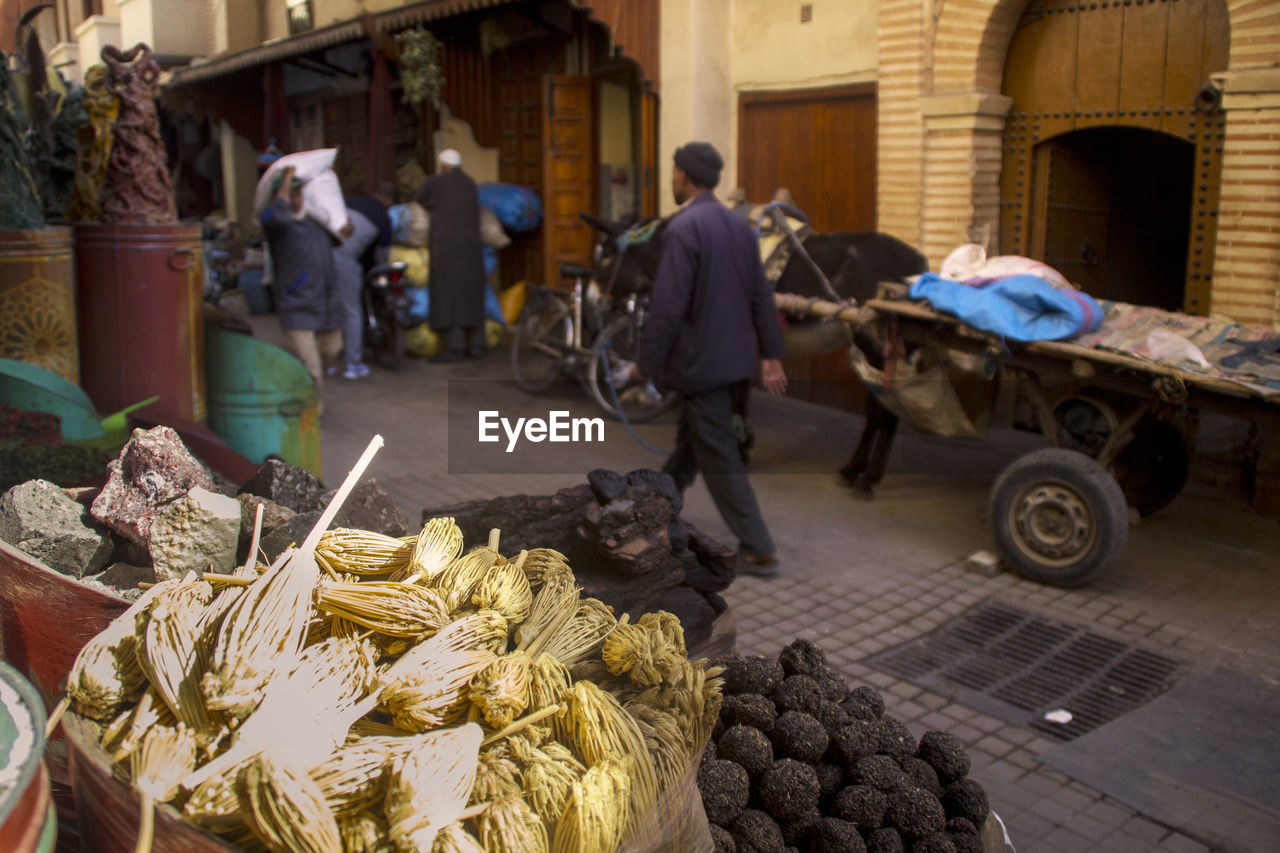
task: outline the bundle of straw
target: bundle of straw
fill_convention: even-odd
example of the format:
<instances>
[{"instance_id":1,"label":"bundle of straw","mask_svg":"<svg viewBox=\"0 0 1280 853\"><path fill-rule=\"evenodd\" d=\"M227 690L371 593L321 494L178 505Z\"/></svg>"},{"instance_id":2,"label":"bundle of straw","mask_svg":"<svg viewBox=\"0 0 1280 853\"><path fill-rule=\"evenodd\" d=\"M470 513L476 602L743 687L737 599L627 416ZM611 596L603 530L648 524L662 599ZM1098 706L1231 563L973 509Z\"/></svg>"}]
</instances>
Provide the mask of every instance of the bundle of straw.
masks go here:
<instances>
[{"instance_id":1,"label":"bundle of straw","mask_svg":"<svg viewBox=\"0 0 1280 853\"><path fill-rule=\"evenodd\" d=\"M432 847L429 853L485 853L484 849L476 838L467 831L461 822L456 821L441 829L437 835Z\"/></svg>"},{"instance_id":2,"label":"bundle of straw","mask_svg":"<svg viewBox=\"0 0 1280 853\"><path fill-rule=\"evenodd\" d=\"M554 575L567 575L572 581L572 574L566 556L551 548L537 548L529 550L522 568L529 580L531 588L536 594L540 589L547 578Z\"/></svg>"},{"instance_id":3,"label":"bundle of straw","mask_svg":"<svg viewBox=\"0 0 1280 853\"><path fill-rule=\"evenodd\" d=\"M320 584L315 605L321 610L334 616L391 637L420 638L433 634L450 621L449 612L438 592L414 584L399 582L375 582L351 583L326 581Z\"/></svg>"},{"instance_id":4,"label":"bundle of straw","mask_svg":"<svg viewBox=\"0 0 1280 853\"><path fill-rule=\"evenodd\" d=\"M439 830L459 819L465 809L475 781L482 731L478 725L466 724L457 728L441 730L424 735L419 746L401 759L392 771L385 806L391 842L399 849L429 850Z\"/></svg>"},{"instance_id":5,"label":"bundle of straw","mask_svg":"<svg viewBox=\"0 0 1280 853\"><path fill-rule=\"evenodd\" d=\"M661 790L665 790L681 777L692 756L679 722L674 716L654 707L640 703L626 706L627 710L636 721L653 761Z\"/></svg>"},{"instance_id":6,"label":"bundle of straw","mask_svg":"<svg viewBox=\"0 0 1280 853\"><path fill-rule=\"evenodd\" d=\"M553 852L558 853L584 853L588 851L615 851L621 841L628 822L631 780L621 762L613 760L606 760L587 770L581 779L573 782L563 814L555 828Z\"/></svg>"},{"instance_id":7,"label":"bundle of straw","mask_svg":"<svg viewBox=\"0 0 1280 853\"><path fill-rule=\"evenodd\" d=\"M491 728L499 729L508 725L529 706L530 660L524 652L516 651L508 655L495 659L486 668L475 675L470 684L469 699Z\"/></svg>"},{"instance_id":8,"label":"bundle of straw","mask_svg":"<svg viewBox=\"0 0 1280 853\"><path fill-rule=\"evenodd\" d=\"M474 784L469 803L473 804L486 802L505 796L519 794L523 786L523 778L519 767L502 749L489 749L480 753Z\"/></svg>"},{"instance_id":9,"label":"bundle of straw","mask_svg":"<svg viewBox=\"0 0 1280 853\"><path fill-rule=\"evenodd\" d=\"M566 565L562 571L546 572L538 590L531 603L527 617L515 630L514 639L518 647L536 653L537 648L535 644L540 636L557 628L573 615L578 606L581 592L577 586L573 575Z\"/></svg>"},{"instance_id":10,"label":"bundle of straw","mask_svg":"<svg viewBox=\"0 0 1280 853\"><path fill-rule=\"evenodd\" d=\"M448 610L453 613L470 604L475 590L491 568L503 558L493 549L480 547L455 560L431 579L428 585L439 592L444 599Z\"/></svg>"},{"instance_id":11,"label":"bundle of straw","mask_svg":"<svg viewBox=\"0 0 1280 853\"><path fill-rule=\"evenodd\" d=\"M560 743L548 743L544 748L532 750L529 754L521 759L521 771L523 779L525 798L548 826L555 826L563 813L574 783L585 773L585 767L573 757L572 753Z\"/></svg>"},{"instance_id":12,"label":"bundle of straw","mask_svg":"<svg viewBox=\"0 0 1280 853\"><path fill-rule=\"evenodd\" d=\"M141 743L146 734L153 726L161 724L172 726L177 725L177 720L164 702L151 688L144 693L135 707L123 712L108 726L103 731L102 745L115 761L120 762L128 758Z\"/></svg>"},{"instance_id":13,"label":"bundle of straw","mask_svg":"<svg viewBox=\"0 0 1280 853\"><path fill-rule=\"evenodd\" d=\"M387 839L388 827L380 815L375 812L366 811L344 818L340 817L337 821L344 853L394 853L394 849Z\"/></svg>"},{"instance_id":14,"label":"bundle of straw","mask_svg":"<svg viewBox=\"0 0 1280 853\"><path fill-rule=\"evenodd\" d=\"M313 853L343 853L342 840L335 818L329 810L317 784L304 772L274 761L270 756L260 755L251 761L242 774L240 788L246 820L253 832L272 853L292 853L296 851L309 851Z\"/></svg>"},{"instance_id":15,"label":"bundle of straw","mask_svg":"<svg viewBox=\"0 0 1280 853\"><path fill-rule=\"evenodd\" d=\"M471 598L471 603L479 608L499 611L512 625L524 622L529 615L533 597L528 581L520 566L526 556L523 552L515 561L500 563L488 571L477 586Z\"/></svg>"},{"instance_id":16,"label":"bundle of straw","mask_svg":"<svg viewBox=\"0 0 1280 853\"><path fill-rule=\"evenodd\" d=\"M603 641L602 656L611 673L615 675L629 674L632 681L641 686L654 686L662 683L668 673L681 657L668 639L656 625L637 623L617 626Z\"/></svg>"},{"instance_id":17,"label":"bundle of straw","mask_svg":"<svg viewBox=\"0 0 1280 853\"><path fill-rule=\"evenodd\" d=\"M169 801L178 793L180 780L196 766L197 741L185 725L180 723L175 727L155 725L147 732L140 746L130 757L132 782L140 794L140 827L136 844L136 853L149 853L154 835L154 812L156 803Z\"/></svg>"},{"instance_id":18,"label":"bundle of straw","mask_svg":"<svg viewBox=\"0 0 1280 853\"><path fill-rule=\"evenodd\" d=\"M363 576L374 576L394 573L407 567L414 551L414 541L397 538L371 531L348 528L336 528L322 533L316 548L316 560L331 574L347 573Z\"/></svg>"},{"instance_id":19,"label":"bundle of straw","mask_svg":"<svg viewBox=\"0 0 1280 853\"><path fill-rule=\"evenodd\" d=\"M517 793L493 800L478 819L480 843L488 853L549 853L550 849L546 827L541 819Z\"/></svg>"},{"instance_id":20,"label":"bundle of straw","mask_svg":"<svg viewBox=\"0 0 1280 853\"><path fill-rule=\"evenodd\" d=\"M595 598L587 598L580 602L572 616L559 627L550 632L541 646L541 650L556 657L567 667L588 656L610 632L614 630L618 623L612 612L612 608Z\"/></svg>"},{"instance_id":21,"label":"bundle of straw","mask_svg":"<svg viewBox=\"0 0 1280 853\"><path fill-rule=\"evenodd\" d=\"M415 540L411 558L403 572L408 582L431 581L447 566L458 558L463 544L463 535L452 517L443 517L429 520Z\"/></svg>"},{"instance_id":22,"label":"bundle of straw","mask_svg":"<svg viewBox=\"0 0 1280 853\"><path fill-rule=\"evenodd\" d=\"M557 731L589 768L611 758L622 760L631 780L631 813L633 817L645 814L654 806L659 792L656 770L636 720L609 694L590 682L576 682L567 695L567 710L564 716L556 719Z\"/></svg>"},{"instance_id":23,"label":"bundle of straw","mask_svg":"<svg viewBox=\"0 0 1280 853\"><path fill-rule=\"evenodd\" d=\"M339 820L355 818L359 814L375 806L385 794L385 780L382 774L392 761L392 750L378 738L354 738L347 741L322 763L310 769L309 774L319 787L330 809Z\"/></svg>"}]
</instances>

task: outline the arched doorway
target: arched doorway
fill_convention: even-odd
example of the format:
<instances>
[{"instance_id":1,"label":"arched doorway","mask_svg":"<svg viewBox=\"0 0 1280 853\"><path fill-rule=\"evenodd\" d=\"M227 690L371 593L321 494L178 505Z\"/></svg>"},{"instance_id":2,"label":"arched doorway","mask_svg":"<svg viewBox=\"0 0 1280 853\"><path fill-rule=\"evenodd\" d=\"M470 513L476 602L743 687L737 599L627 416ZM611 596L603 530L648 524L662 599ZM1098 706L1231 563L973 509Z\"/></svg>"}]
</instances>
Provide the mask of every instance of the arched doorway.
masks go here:
<instances>
[{"instance_id":1,"label":"arched doorway","mask_svg":"<svg viewBox=\"0 0 1280 853\"><path fill-rule=\"evenodd\" d=\"M1227 68L1229 37L1227 11L1223 0L1129 0L1083 4L1030 0L1018 24L1006 58L1002 88L1013 101L1004 132L1001 183L1001 251L1044 259L1088 292L1100 297L1204 314L1208 312L1225 123L1209 85L1210 75Z\"/></svg>"}]
</instances>

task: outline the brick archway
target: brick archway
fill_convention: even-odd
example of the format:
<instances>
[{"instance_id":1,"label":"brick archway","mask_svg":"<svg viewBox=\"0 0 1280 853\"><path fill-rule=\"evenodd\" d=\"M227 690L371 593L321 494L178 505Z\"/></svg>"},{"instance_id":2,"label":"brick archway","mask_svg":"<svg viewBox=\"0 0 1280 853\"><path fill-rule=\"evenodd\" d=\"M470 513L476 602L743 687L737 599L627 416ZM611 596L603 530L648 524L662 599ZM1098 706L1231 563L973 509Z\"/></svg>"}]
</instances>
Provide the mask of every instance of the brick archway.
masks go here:
<instances>
[{"instance_id":1,"label":"brick archway","mask_svg":"<svg viewBox=\"0 0 1280 853\"><path fill-rule=\"evenodd\" d=\"M1010 101L999 93L1005 58L1014 31L1028 0L882 0L879 26L880 74L878 227L920 247L935 265L965 238L971 226L998 222L1001 135ZM1280 326L1280 69L1274 68L1274 32L1280 25L1280 5L1268 0L1225 0L1231 28L1230 62L1224 81L1223 107L1227 111L1215 271L1213 308L1243 322Z\"/></svg>"}]
</instances>

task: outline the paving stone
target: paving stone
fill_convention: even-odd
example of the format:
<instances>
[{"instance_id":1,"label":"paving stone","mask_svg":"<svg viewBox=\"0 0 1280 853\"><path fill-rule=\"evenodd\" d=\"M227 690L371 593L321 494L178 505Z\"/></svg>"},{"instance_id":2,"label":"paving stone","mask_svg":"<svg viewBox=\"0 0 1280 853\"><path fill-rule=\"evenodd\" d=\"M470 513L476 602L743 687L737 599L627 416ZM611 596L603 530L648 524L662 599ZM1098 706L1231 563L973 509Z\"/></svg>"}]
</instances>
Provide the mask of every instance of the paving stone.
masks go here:
<instances>
[{"instance_id":1,"label":"paving stone","mask_svg":"<svg viewBox=\"0 0 1280 853\"><path fill-rule=\"evenodd\" d=\"M1161 850L1171 853L1207 853L1211 849L1206 845L1187 836L1174 832L1161 842Z\"/></svg>"},{"instance_id":2,"label":"paving stone","mask_svg":"<svg viewBox=\"0 0 1280 853\"><path fill-rule=\"evenodd\" d=\"M1129 835L1145 844L1158 844L1169 832L1166 827L1143 816L1133 816L1121 829L1122 833Z\"/></svg>"},{"instance_id":3,"label":"paving stone","mask_svg":"<svg viewBox=\"0 0 1280 853\"><path fill-rule=\"evenodd\" d=\"M1066 828L1059 826L1046 837L1045 841L1065 853L1089 853L1093 848L1094 842Z\"/></svg>"},{"instance_id":4,"label":"paving stone","mask_svg":"<svg viewBox=\"0 0 1280 853\"><path fill-rule=\"evenodd\" d=\"M1075 810L1063 804L1060 799L1062 792L1060 788L1031 807L1031 811L1050 821L1055 825L1061 825L1066 823L1076 814Z\"/></svg>"}]
</instances>

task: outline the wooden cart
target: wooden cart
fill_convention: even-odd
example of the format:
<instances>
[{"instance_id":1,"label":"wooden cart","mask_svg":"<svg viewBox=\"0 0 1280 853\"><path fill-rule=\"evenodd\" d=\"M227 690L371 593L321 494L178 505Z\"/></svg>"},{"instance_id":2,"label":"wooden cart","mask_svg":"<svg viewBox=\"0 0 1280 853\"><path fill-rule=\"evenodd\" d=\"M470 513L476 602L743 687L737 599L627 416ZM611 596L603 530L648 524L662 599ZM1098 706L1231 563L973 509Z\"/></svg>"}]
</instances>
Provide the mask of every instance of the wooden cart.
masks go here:
<instances>
[{"instance_id":1,"label":"wooden cart","mask_svg":"<svg viewBox=\"0 0 1280 853\"><path fill-rule=\"evenodd\" d=\"M1051 446L1020 456L999 475L989 494L988 507L993 533L1004 561L1024 577L1064 587L1083 584L1117 560L1127 539L1130 505L1145 516L1172 502L1187 481L1199 412L1213 412L1260 423L1262 436L1280 434L1280 393L1123 354L1064 342L1015 343L972 328L919 302L881 297L854 308L777 293L778 308L791 314L836 318L861 327L895 326L907 348L931 344L957 352L983 356L995 367L991 381L1001 374L1016 377L1021 397L1030 404L1036 425Z\"/></svg>"}]
</instances>

